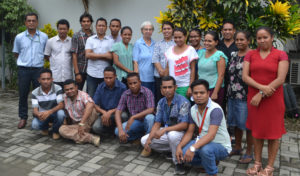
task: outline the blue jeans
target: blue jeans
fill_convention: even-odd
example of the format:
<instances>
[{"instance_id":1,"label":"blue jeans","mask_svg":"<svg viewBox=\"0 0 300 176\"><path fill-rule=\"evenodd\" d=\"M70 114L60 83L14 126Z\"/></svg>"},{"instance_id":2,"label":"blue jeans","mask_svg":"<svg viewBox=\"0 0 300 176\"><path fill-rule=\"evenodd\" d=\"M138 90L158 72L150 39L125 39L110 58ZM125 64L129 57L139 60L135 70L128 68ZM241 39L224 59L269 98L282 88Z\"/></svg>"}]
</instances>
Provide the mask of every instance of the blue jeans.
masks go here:
<instances>
[{"instance_id":1,"label":"blue jeans","mask_svg":"<svg viewBox=\"0 0 300 176\"><path fill-rule=\"evenodd\" d=\"M216 165L216 161L219 161L225 159L228 155L228 153L225 147L224 147L220 144L212 142L209 143L196 150L195 153L194 157L191 163L193 165L199 166L203 166L203 167L208 175L214 175L218 173L218 168ZM184 156L186 152L194 143L195 145L195 140L191 140L183 149L183 154Z\"/></svg>"},{"instance_id":2,"label":"blue jeans","mask_svg":"<svg viewBox=\"0 0 300 176\"><path fill-rule=\"evenodd\" d=\"M52 114L44 121L39 120L37 117L34 117L33 121L32 122L32 129L37 130L48 130L49 126L49 122L52 122L53 124L52 129L53 133L58 133L58 131L64 120L65 116L65 114L63 110L60 110Z\"/></svg>"},{"instance_id":3,"label":"blue jeans","mask_svg":"<svg viewBox=\"0 0 300 176\"><path fill-rule=\"evenodd\" d=\"M30 89L31 83L32 85L33 90L34 89L39 86L38 77L39 79L40 70L43 68L36 67L38 68L28 67L18 67L18 77L19 97L19 116L22 120L23 119L27 120L28 116L28 96Z\"/></svg>"},{"instance_id":4,"label":"blue jeans","mask_svg":"<svg viewBox=\"0 0 300 176\"><path fill-rule=\"evenodd\" d=\"M86 77L87 83L87 92L92 99L93 97L95 92L99 84L103 82L104 80L104 78L97 78L87 75L87 79Z\"/></svg>"},{"instance_id":5,"label":"blue jeans","mask_svg":"<svg viewBox=\"0 0 300 176\"><path fill-rule=\"evenodd\" d=\"M134 120L131 126L130 127L129 131L126 132L128 135L127 141L132 141L141 138L146 132L146 134L150 133L152 127L154 123L154 118L156 117L152 114L149 114L145 116L144 120ZM127 122L124 122L122 125L122 129L123 127L124 131L127 124ZM117 127L115 130L115 135L118 136L119 136L118 129Z\"/></svg>"},{"instance_id":6,"label":"blue jeans","mask_svg":"<svg viewBox=\"0 0 300 176\"><path fill-rule=\"evenodd\" d=\"M141 82L141 85L149 89L149 91L150 89L154 97L155 93L155 82Z\"/></svg>"}]
</instances>

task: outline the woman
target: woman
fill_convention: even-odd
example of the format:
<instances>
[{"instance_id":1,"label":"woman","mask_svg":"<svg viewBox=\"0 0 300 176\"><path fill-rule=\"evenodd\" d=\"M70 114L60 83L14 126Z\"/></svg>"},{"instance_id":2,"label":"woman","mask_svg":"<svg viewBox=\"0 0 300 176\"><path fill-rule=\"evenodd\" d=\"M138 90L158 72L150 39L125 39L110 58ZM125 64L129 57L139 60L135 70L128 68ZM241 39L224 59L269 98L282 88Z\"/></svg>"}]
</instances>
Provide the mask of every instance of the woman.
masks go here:
<instances>
[{"instance_id":1,"label":"woman","mask_svg":"<svg viewBox=\"0 0 300 176\"><path fill-rule=\"evenodd\" d=\"M227 106L227 113L228 111L227 122L228 126L234 128L234 132L236 143L235 141L235 146L230 154L231 155L239 155L242 153L242 149L241 142L242 142L243 130L246 130L247 110L247 96L248 88L242 79L242 73L244 58L247 52L250 51L249 45L250 43L250 33L245 31L238 31L235 35L235 43L239 51L231 53L231 59L228 65L228 76L229 80L227 90L228 101ZM245 153L240 160L240 163L250 163L253 157L252 154L252 140L251 131L247 130L246 133L247 149Z\"/></svg>"},{"instance_id":2,"label":"woman","mask_svg":"<svg viewBox=\"0 0 300 176\"><path fill-rule=\"evenodd\" d=\"M247 175L273 175L274 168L273 167L276 156L279 146L279 140L286 132L284 126L284 117L285 109L283 93L283 84L285 80L289 65L287 54L283 51L275 49L272 44L273 43L274 35L273 31L268 27L261 27L257 29L256 38L258 49L248 52L244 59L243 72L243 80L248 86L248 95L247 99L248 107L248 117L246 127L252 131L254 146L255 162L253 167L247 170ZM262 165L261 161L262 153L262 148L264 143L264 139L268 139L268 163L264 170L262 170Z\"/></svg>"},{"instance_id":3,"label":"woman","mask_svg":"<svg viewBox=\"0 0 300 176\"><path fill-rule=\"evenodd\" d=\"M214 31L209 31L205 36L204 42L205 50L199 50L198 53L199 57L198 64L198 78L207 80L209 83L209 87L211 99L218 103L220 105L222 105L224 97L224 79L225 69L227 61L228 60L226 56L222 51L218 51L216 47L218 45L219 39L218 34Z\"/></svg>"},{"instance_id":4,"label":"woman","mask_svg":"<svg viewBox=\"0 0 300 176\"><path fill-rule=\"evenodd\" d=\"M112 47L111 51L113 55L113 59L114 65L113 65L116 70L117 78L121 81L126 85L126 78L128 73L133 72L133 63L132 56L133 46L130 42L132 35L132 29L128 26L126 26L121 29L121 33L122 41L114 44Z\"/></svg>"},{"instance_id":5,"label":"woman","mask_svg":"<svg viewBox=\"0 0 300 176\"><path fill-rule=\"evenodd\" d=\"M154 67L152 63L152 56L153 54L155 41L151 39L152 34L154 30L154 27L150 21L146 21L142 23L141 27L141 31L143 35L143 37L136 41L136 42L133 49L134 71L135 72L139 73L142 84L142 86L144 86L151 90L154 96L155 91L154 72Z\"/></svg>"},{"instance_id":6,"label":"woman","mask_svg":"<svg viewBox=\"0 0 300 176\"><path fill-rule=\"evenodd\" d=\"M189 44L193 47L194 47L197 52L198 52L198 50L204 49L203 45L202 47L200 43L201 41L201 33L200 29L196 28L195 28L191 30L189 36Z\"/></svg>"},{"instance_id":7,"label":"woman","mask_svg":"<svg viewBox=\"0 0 300 176\"><path fill-rule=\"evenodd\" d=\"M173 39L173 34L174 26L171 22L165 21L162 25L162 31L164 39L156 43L155 43L153 56L152 59L152 63L154 63L155 68L154 72L155 86L155 100L156 104L157 104L159 100L163 97L160 90L161 81L161 77L165 76L167 75L166 70L166 64L165 53L169 47L176 45Z\"/></svg>"},{"instance_id":8,"label":"woman","mask_svg":"<svg viewBox=\"0 0 300 176\"><path fill-rule=\"evenodd\" d=\"M187 33L185 29L181 28L176 28L174 31L174 40L176 44L176 45L169 48L165 54L166 59L168 63L167 65L167 69L169 73L169 75L175 78L177 86L176 93L180 94L186 97L187 98L191 96L191 89L189 88L190 84L194 81L195 73L195 65L196 61L198 58L198 56L195 50L192 46L187 45L185 41L186 41Z\"/></svg>"}]
</instances>

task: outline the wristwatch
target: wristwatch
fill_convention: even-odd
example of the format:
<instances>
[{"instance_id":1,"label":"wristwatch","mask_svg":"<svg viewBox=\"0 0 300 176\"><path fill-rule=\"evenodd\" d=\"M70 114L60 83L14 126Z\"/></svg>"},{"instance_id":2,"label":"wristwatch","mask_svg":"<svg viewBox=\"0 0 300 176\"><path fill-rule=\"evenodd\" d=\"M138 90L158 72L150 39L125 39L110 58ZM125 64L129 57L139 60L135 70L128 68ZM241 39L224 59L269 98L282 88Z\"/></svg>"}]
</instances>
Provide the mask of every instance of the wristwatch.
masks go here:
<instances>
[{"instance_id":1,"label":"wristwatch","mask_svg":"<svg viewBox=\"0 0 300 176\"><path fill-rule=\"evenodd\" d=\"M196 149L194 148L196 147L190 146L190 148L189 148L191 152L193 152L194 153Z\"/></svg>"},{"instance_id":2,"label":"wristwatch","mask_svg":"<svg viewBox=\"0 0 300 176\"><path fill-rule=\"evenodd\" d=\"M259 90L259 92L264 98L264 94L262 90Z\"/></svg>"}]
</instances>

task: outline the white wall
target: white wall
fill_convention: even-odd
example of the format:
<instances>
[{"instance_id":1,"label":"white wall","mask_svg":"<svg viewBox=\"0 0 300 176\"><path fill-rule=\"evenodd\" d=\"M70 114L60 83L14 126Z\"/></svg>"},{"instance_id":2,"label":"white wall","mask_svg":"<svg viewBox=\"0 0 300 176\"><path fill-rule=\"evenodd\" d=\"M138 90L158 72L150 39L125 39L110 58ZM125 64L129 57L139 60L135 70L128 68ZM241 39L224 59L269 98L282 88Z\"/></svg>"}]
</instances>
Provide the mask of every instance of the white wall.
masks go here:
<instances>
[{"instance_id":1,"label":"white wall","mask_svg":"<svg viewBox=\"0 0 300 176\"><path fill-rule=\"evenodd\" d=\"M137 39L141 37L140 26L142 22L148 20L152 22L155 26L155 30L153 34L153 40L159 40L162 38L162 34L159 31L159 27L154 18L155 16L159 16L159 10L165 10L167 5L169 4L169 0L90 0L89 7L89 11L93 17L95 22L97 18L102 17L106 18L108 22L113 18L118 18L122 21L122 26L129 25L133 30L133 37L131 42L134 43ZM71 28L75 32L80 29L79 16L84 12L84 8L81 0L28 0L28 3L32 6L38 11L39 15L39 27L43 27L43 25L50 23L53 27L57 21L62 18L67 19L70 23ZM111 33L108 29L107 34Z\"/></svg>"}]
</instances>

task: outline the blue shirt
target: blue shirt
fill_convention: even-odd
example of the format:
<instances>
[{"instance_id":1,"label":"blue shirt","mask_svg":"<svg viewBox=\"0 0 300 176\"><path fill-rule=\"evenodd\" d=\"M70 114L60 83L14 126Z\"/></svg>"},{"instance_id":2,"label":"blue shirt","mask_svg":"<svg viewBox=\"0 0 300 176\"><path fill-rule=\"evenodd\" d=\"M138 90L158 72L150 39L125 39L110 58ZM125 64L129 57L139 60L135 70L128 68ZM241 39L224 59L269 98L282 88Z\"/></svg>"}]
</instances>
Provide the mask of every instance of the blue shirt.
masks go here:
<instances>
[{"instance_id":1,"label":"blue shirt","mask_svg":"<svg viewBox=\"0 0 300 176\"><path fill-rule=\"evenodd\" d=\"M154 66L152 63L152 56L153 54L155 41L151 39L151 45L149 46L146 44L143 38L143 37L139 39L138 39L134 45L133 52L133 60L137 62L138 64L139 73L141 81L144 82L154 82Z\"/></svg>"},{"instance_id":2,"label":"blue shirt","mask_svg":"<svg viewBox=\"0 0 300 176\"><path fill-rule=\"evenodd\" d=\"M46 43L48 39L48 36L44 33L38 30L36 30L36 32L33 37L31 36L27 30L17 35L14 42L13 52L19 54L17 61L17 65L19 66L30 67L43 67L44 63L44 51Z\"/></svg>"},{"instance_id":3,"label":"blue shirt","mask_svg":"<svg viewBox=\"0 0 300 176\"><path fill-rule=\"evenodd\" d=\"M172 101L170 107L167 103L167 101L166 97L163 98L158 102L156 115L155 120L155 122L158 122L164 125L165 126L170 126L175 125L182 122L189 122L190 116L190 112L189 114L190 108L190 102L183 96L176 93L175 94Z\"/></svg>"},{"instance_id":4,"label":"blue shirt","mask_svg":"<svg viewBox=\"0 0 300 176\"><path fill-rule=\"evenodd\" d=\"M107 86L105 82L103 82L100 84L98 86L94 95L93 99L95 103L95 104L101 106L99 107L105 110L105 111L117 108L118 104L122 94L126 89L126 87L123 83L116 79L114 87L111 89Z\"/></svg>"}]
</instances>

